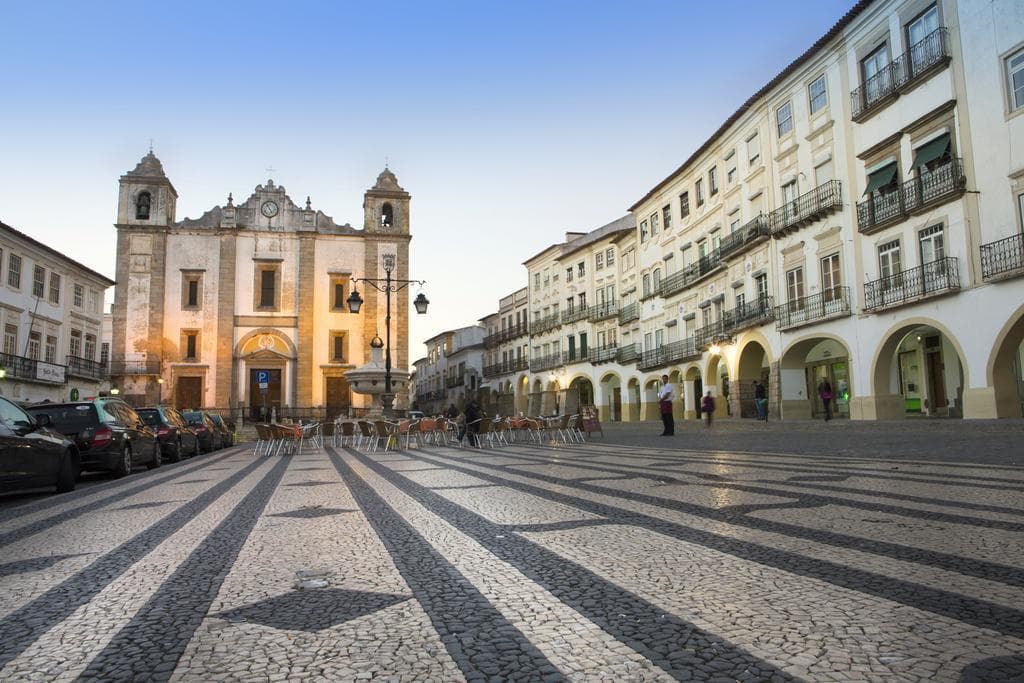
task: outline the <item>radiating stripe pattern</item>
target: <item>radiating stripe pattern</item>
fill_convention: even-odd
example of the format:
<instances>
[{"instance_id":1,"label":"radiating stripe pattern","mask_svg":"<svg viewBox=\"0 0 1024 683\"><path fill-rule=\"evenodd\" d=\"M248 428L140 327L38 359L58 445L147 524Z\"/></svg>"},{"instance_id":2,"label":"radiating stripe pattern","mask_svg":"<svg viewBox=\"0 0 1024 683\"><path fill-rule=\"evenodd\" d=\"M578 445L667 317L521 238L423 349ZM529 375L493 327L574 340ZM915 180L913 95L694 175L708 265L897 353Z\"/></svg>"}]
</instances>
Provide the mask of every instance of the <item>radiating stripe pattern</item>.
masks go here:
<instances>
[{"instance_id":1,"label":"radiating stripe pattern","mask_svg":"<svg viewBox=\"0 0 1024 683\"><path fill-rule=\"evenodd\" d=\"M331 446L279 457L255 457L243 446L40 502L0 504L0 680L139 681L262 680L558 681L562 680L851 681L1024 681L1024 471L1010 466L918 461L896 473L885 457L705 452L589 443L569 447L526 443L485 450L429 446L373 453Z\"/></svg>"}]
</instances>

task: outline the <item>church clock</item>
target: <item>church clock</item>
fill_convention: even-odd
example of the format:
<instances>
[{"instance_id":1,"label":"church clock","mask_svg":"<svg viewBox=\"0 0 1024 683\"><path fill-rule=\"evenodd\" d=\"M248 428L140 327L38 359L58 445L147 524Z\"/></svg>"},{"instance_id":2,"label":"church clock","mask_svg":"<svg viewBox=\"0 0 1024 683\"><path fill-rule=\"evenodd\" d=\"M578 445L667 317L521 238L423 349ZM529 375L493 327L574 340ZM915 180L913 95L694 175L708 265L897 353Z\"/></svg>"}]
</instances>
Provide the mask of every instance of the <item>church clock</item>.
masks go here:
<instances>
[{"instance_id":1,"label":"church clock","mask_svg":"<svg viewBox=\"0 0 1024 683\"><path fill-rule=\"evenodd\" d=\"M279 210L277 204L273 201L267 201L262 204L261 209L261 213L265 216L269 218L276 216Z\"/></svg>"}]
</instances>

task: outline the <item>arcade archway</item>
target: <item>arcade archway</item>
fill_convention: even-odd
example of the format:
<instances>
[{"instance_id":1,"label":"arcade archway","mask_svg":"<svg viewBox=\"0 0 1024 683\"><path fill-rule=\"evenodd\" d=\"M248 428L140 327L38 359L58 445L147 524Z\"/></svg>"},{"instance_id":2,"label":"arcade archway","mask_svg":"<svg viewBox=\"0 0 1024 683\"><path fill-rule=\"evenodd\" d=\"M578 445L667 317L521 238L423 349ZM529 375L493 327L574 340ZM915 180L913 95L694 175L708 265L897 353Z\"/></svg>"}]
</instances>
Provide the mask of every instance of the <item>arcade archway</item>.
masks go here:
<instances>
[{"instance_id":1,"label":"arcade archway","mask_svg":"<svg viewBox=\"0 0 1024 683\"><path fill-rule=\"evenodd\" d=\"M890 331L877 352L872 377L877 418L895 418L903 416L923 415L961 417L964 380L963 365L957 342L936 323L929 322L909 323Z\"/></svg>"}]
</instances>

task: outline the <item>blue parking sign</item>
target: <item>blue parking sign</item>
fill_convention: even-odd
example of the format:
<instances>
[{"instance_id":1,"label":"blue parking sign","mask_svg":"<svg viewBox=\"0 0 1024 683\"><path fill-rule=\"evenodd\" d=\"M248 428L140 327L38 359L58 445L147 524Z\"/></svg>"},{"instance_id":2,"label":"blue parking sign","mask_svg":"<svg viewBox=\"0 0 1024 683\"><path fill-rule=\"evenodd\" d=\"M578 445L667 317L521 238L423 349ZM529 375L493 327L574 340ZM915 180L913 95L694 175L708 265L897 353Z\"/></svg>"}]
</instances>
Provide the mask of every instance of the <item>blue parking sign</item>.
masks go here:
<instances>
[{"instance_id":1,"label":"blue parking sign","mask_svg":"<svg viewBox=\"0 0 1024 683\"><path fill-rule=\"evenodd\" d=\"M270 377L270 370L257 370L256 377L257 383L261 384L265 384L269 383Z\"/></svg>"}]
</instances>

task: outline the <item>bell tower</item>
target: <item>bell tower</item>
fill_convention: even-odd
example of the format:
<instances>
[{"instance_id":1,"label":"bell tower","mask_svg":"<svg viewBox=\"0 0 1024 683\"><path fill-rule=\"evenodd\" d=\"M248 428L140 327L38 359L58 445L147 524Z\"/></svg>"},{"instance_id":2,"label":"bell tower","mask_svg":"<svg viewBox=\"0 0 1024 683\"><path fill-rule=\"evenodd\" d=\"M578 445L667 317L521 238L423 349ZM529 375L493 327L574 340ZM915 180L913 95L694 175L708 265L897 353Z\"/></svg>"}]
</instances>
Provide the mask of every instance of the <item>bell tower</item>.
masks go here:
<instances>
[{"instance_id":1,"label":"bell tower","mask_svg":"<svg viewBox=\"0 0 1024 683\"><path fill-rule=\"evenodd\" d=\"M409 208L410 194L398 185L396 176L386 167L379 175L375 185L364 194L364 229L369 233L380 234L409 235Z\"/></svg>"},{"instance_id":2,"label":"bell tower","mask_svg":"<svg viewBox=\"0 0 1024 683\"><path fill-rule=\"evenodd\" d=\"M174 187L166 175L159 159L151 151L139 161L135 169L121 176L120 180L117 223L118 227L139 226L169 226L175 222L176 203L178 196Z\"/></svg>"}]
</instances>

